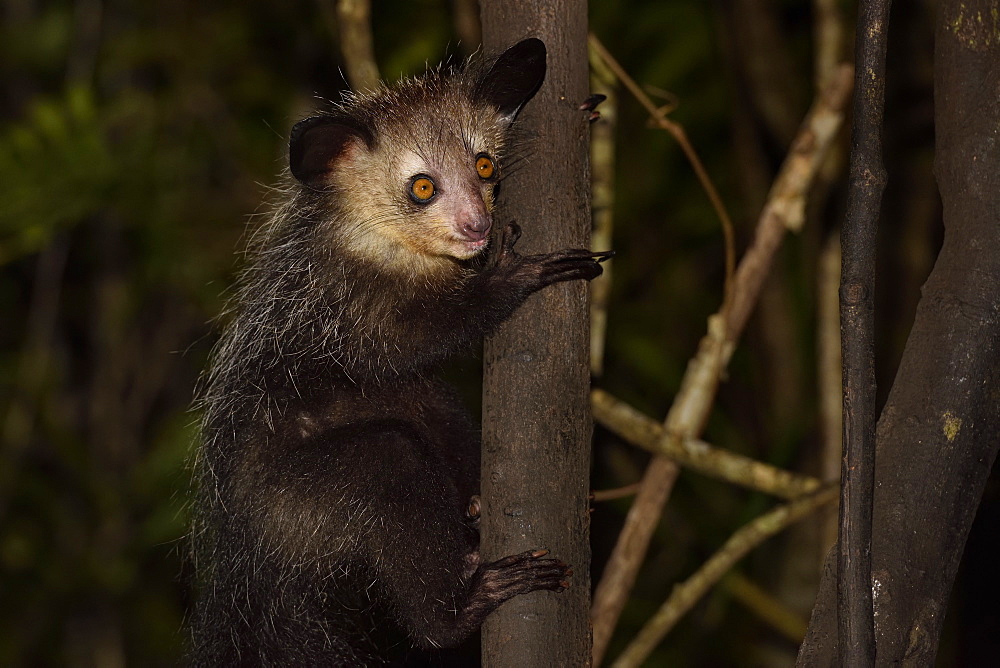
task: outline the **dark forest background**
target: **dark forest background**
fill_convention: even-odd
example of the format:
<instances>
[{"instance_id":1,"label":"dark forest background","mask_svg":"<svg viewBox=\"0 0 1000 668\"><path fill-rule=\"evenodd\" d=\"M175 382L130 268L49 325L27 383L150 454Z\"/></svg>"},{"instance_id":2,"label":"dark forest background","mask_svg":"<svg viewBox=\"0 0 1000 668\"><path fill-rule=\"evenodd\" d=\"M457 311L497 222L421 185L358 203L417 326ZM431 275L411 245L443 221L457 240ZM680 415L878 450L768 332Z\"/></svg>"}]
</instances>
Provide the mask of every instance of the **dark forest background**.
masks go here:
<instances>
[{"instance_id":1,"label":"dark forest background","mask_svg":"<svg viewBox=\"0 0 1000 668\"><path fill-rule=\"evenodd\" d=\"M196 381L214 339L215 325L249 231L276 198L270 189L285 166L285 140L292 124L346 89L332 1L270 3L96 0L3 0L0 4L0 561L0 665L172 665L180 658L191 576L185 548L190 459L198 415L189 408ZM591 5L591 28L633 77L675 110L735 219L738 250L744 248L779 164L814 95L816 5L808 0L641 1ZM615 130L614 268L603 374L594 382L658 420L666 413L685 367L721 299L724 270L722 234L707 198L674 139L647 124L646 113L625 93L619 94ZM706 441L779 466L823 476L817 361L818 265L843 213L845 139L799 233L788 238L705 431ZM877 370L882 397L890 384L925 280L941 240L940 206L933 177L932 67L934 2L896 3L890 31L886 137L887 187L881 219L877 311ZM654 665L787 665L792 660L815 596L828 520L821 517L764 544L702 602L660 646ZM614 654L664 598L736 529L772 504L769 498L686 472L682 474L609 654ZM373 7L374 50L383 77L389 80L472 50L451 2L392 0ZM996 540L974 528L939 659L943 666L972 662L996 652L1000 615L982 599L997 598L997 577L987 562ZM595 430L594 489L621 487L638 479L649 456L599 428ZM593 531L595 582L628 506L626 499L595 504ZM979 522L1000 518L995 486L989 487ZM841 54L851 54L854 2L841 2L848 32Z\"/></svg>"}]
</instances>

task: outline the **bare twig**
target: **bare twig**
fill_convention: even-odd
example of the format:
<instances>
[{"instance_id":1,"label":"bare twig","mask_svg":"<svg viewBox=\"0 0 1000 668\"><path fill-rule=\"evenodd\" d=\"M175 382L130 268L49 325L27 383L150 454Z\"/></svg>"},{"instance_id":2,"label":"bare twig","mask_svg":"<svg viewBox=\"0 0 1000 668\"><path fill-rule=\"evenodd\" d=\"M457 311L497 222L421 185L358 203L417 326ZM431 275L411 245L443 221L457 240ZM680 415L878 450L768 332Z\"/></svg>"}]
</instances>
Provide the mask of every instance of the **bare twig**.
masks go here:
<instances>
[{"instance_id":1,"label":"bare twig","mask_svg":"<svg viewBox=\"0 0 1000 668\"><path fill-rule=\"evenodd\" d=\"M818 265L818 375L819 415L821 438L820 477L826 481L839 480L842 436L842 390L839 291L841 254L839 236L832 235L822 250ZM823 555L835 544L837 536L836 508L823 512L819 554Z\"/></svg>"},{"instance_id":2,"label":"bare twig","mask_svg":"<svg viewBox=\"0 0 1000 668\"><path fill-rule=\"evenodd\" d=\"M599 665L625 602L634 583L640 565L679 470L675 463L664 457L654 457L644 475L639 492L628 514L621 534L605 570L604 575L595 592L591 616L593 625L593 666ZM592 33L589 37L590 50L637 99L661 128L671 133L679 143L707 194L722 224L726 251L726 274L723 304L728 305L731 299L735 262L735 235L731 220L714 185L680 125L668 120L665 115L673 106L657 107Z\"/></svg>"},{"instance_id":3,"label":"bare twig","mask_svg":"<svg viewBox=\"0 0 1000 668\"><path fill-rule=\"evenodd\" d=\"M592 494L592 500L595 502L601 502L608 501L635 495L641 486L640 483L633 483L633 484L614 489L594 491Z\"/></svg>"},{"instance_id":4,"label":"bare twig","mask_svg":"<svg viewBox=\"0 0 1000 668\"><path fill-rule=\"evenodd\" d=\"M762 284L767 275L770 261L786 230L798 231L804 223L806 197L824 157L843 121L843 110L852 89L851 78L853 71L849 65L842 65L828 87L821 93L806 118L775 181L759 219L755 238L736 271L736 295L734 307L729 314L727 329L734 338L742 331L751 312Z\"/></svg>"},{"instance_id":5,"label":"bare twig","mask_svg":"<svg viewBox=\"0 0 1000 668\"><path fill-rule=\"evenodd\" d=\"M790 499L815 491L822 484L818 479L793 473L710 445L694 438L672 439L664 437L664 429L662 425L602 390L594 389L591 395L593 412L595 420L628 441L652 452L666 457L695 471L747 488Z\"/></svg>"},{"instance_id":6,"label":"bare twig","mask_svg":"<svg viewBox=\"0 0 1000 668\"><path fill-rule=\"evenodd\" d=\"M678 142L693 168L721 222L725 241L726 265L726 301L728 302L731 291L735 265L735 235L732 222L719 194L696 152L690 143L682 126L670 120L666 117L664 108L656 106L653 102L607 50L595 35L589 34L589 43L591 50L596 52L619 81L625 86L647 111L659 127L671 133ZM673 109L672 105L666 109Z\"/></svg>"},{"instance_id":7,"label":"bare twig","mask_svg":"<svg viewBox=\"0 0 1000 668\"><path fill-rule=\"evenodd\" d=\"M841 252L839 236L834 233L824 244L819 257L817 283L818 389L820 434L819 477L825 481L839 481L842 450L842 384L839 294ZM846 19L838 0L814 0L814 77L817 91L826 87L844 58L847 33ZM822 167L819 179L820 197L812 203L822 208L828 198L832 182L842 174L846 160L845 145L840 141L830 152ZM820 564L837 539L839 506L825 508L820 517L816 551Z\"/></svg>"},{"instance_id":8,"label":"bare twig","mask_svg":"<svg viewBox=\"0 0 1000 668\"><path fill-rule=\"evenodd\" d=\"M738 572L734 571L726 576L721 585L736 600L762 621L797 645L801 643L807 628L807 621L756 583Z\"/></svg>"},{"instance_id":9,"label":"bare twig","mask_svg":"<svg viewBox=\"0 0 1000 668\"><path fill-rule=\"evenodd\" d=\"M591 613L592 631L592 666L599 666L625 603L635 583L638 571L647 553L649 542L680 469L678 465L668 458L656 455L650 462L645 472L637 494L626 516L625 522L593 597Z\"/></svg>"},{"instance_id":10,"label":"bare twig","mask_svg":"<svg viewBox=\"0 0 1000 668\"><path fill-rule=\"evenodd\" d=\"M374 55L371 20L371 11L370 0L336 0L336 11L341 50L349 83L354 90L372 89L378 84L379 74Z\"/></svg>"},{"instance_id":11,"label":"bare twig","mask_svg":"<svg viewBox=\"0 0 1000 668\"><path fill-rule=\"evenodd\" d=\"M618 97L613 73L598 56L591 44L589 51L591 70L591 93L606 95L606 99L600 106L601 119L592 126L590 150L591 156L592 218L591 247L596 251L612 249L615 153L615 136ZM607 322L607 311L610 295L613 266L613 260L603 263L604 273L591 282L590 320L590 361L592 374L598 376L602 375Z\"/></svg>"},{"instance_id":12,"label":"bare twig","mask_svg":"<svg viewBox=\"0 0 1000 668\"><path fill-rule=\"evenodd\" d=\"M701 432L714 402L719 378L730 357L755 303L776 251L787 229L797 230L802 225L805 199L818 168L842 121L842 110L851 89L851 69L845 65L810 110L773 187L759 219L755 239L736 269L731 301L726 301L720 311L709 318L708 331L700 343L696 356L690 361L676 398L667 416L658 448L679 448L685 439L695 439ZM643 479L643 484L595 593L592 613L595 666L599 664L637 573L653 530L658 523L663 506L677 473L676 465L659 455L653 459ZM640 516L637 507L641 502L644 514Z\"/></svg>"},{"instance_id":13,"label":"bare twig","mask_svg":"<svg viewBox=\"0 0 1000 668\"><path fill-rule=\"evenodd\" d=\"M815 56L814 61L815 82L817 90L822 90L834 75L837 67L844 60L845 25L843 13L840 8L840 0L813 0Z\"/></svg>"},{"instance_id":14,"label":"bare twig","mask_svg":"<svg viewBox=\"0 0 1000 668\"><path fill-rule=\"evenodd\" d=\"M871 538L874 483L875 445L874 300L875 234L886 177L882 161L882 126L885 86L885 64L889 0L864 0L859 8L856 55L857 70L850 163L850 183L847 214L842 233L841 316L843 362L844 422L844 456L842 468L838 568L838 630L841 664L851 666L874 665L875 647L871 569Z\"/></svg>"},{"instance_id":15,"label":"bare twig","mask_svg":"<svg viewBox=\"0 0 1000 668\"><path fill-rule=\"evenodd\" d=\"M612 665L616 668L628 668L641 665L655 647L676 623L731 567L762 542L823 505L834 500L837 495L836 486L831 485L816 493L780 506L756 518L733 534L721 548L694 574L686 581L676 586L668 599Z\"/></svg>"}]
</instances>

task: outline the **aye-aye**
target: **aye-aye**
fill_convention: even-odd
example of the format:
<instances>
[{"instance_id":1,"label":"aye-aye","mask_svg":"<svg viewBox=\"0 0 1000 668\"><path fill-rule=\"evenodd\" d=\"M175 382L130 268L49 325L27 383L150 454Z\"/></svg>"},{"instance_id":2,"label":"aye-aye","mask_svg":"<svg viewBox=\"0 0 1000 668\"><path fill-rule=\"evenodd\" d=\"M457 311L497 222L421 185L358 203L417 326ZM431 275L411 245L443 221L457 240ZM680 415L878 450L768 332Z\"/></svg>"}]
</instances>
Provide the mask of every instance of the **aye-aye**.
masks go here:
<instances>
[{"instance_id":1,"label":"aye-aye","mask_svg":"<svg viewBox=\"0 0 1000 668\"><path fill-rule=\"evenodd\" d=\"M479 432L454 393L434 376L441 363L468 349L512 314L533 293L556 282L597 277L608 254L576 249L523 257L513 249L521 231L513 223L495 231L492 212L498 185L511 164L511 124L545 78L546 52L541 40L525 39L492 60L486 58L350 96L334 110L299 122L292 130L289 147L290 179L284 203L259 233L233 298L230 317L204 379L202 441L196 465L198 488L193 536L200 591L193 616L191 662L196 665L367 665L403 660L417 648L453 647L475 633L487 615L513 596L537 590L560 591L568 585L569 566L536 550L480 564L478 528Z\"/></svg>"}]
</instances>

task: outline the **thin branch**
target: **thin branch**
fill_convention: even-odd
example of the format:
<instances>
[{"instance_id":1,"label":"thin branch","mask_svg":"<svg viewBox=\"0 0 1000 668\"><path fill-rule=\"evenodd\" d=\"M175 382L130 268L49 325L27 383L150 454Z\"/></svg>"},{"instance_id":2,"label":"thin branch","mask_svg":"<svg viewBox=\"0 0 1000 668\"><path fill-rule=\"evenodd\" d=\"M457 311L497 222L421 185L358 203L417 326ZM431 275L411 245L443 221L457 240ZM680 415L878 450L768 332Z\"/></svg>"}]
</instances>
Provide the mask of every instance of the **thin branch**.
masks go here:
<instances>
[{"instance_id":1,"label":"thin branch","mask_svg":"<svg viewBox=\"0 0 1000 668\"><path fill-rule=\"evenodd\" d=\"M818 476L825 481L839 480L842 451L842 386L839 294L841 251L839 235L831 234L821 249L817 275L817 368L820 435ZM825 88L844 59L848 28L839 0L813 0L814 83L817 90ZM841 178L846 160L846 151L843 143L839 142L829 153L820 173L817 198L811 204L812 211L818 213L825 208L835 180ZM823 511L820 515L815 550L820 565L837 541L839 504Z\"/></svg>"},{"instance_id":2,"label":"thin branch","mask_svg":"<svg viewBox=\"0 0 1000 668\"><path fill-rule=\"evenodd\" d=\"M593 627L593 666L599 666L625 602L632 588L649 543L679 470L676 464L664 457L654 457L644 475L639 492L626 518L625 524L605 570L603 578L595 591L591 615ZM731 302L735 260L735 234L731 220L713 183L681 126L667 119L665 114L674 106L657 107L592 33L589 37L590 52L597 54L607 68L637 99L661 128L671 133L679 143L708 196L722 224L726 253L726 274L724 292L724 310ZM668 414L667 423L672 419Z\"/></svg>"},{"instance_id":3,"label":"thin branch","mask_svg":"<svg viewBox=\"0 0 1000 668\"><path fill-rule=\"evenodd\" d=\"M676 463L664 456L655 456L650 462L640 483L639 490L626 516L625 522L594 594L591 612L592 634L592 666L596 668L601 663L618 620L636 580L639 568L645 558L650 540L680 469Z\"/></svg>"},{"instance_id":4,"label":"thin branch","mask_svg":"<svg viewBox=\"0 0 1000 668\"><path fill-rule=\"evenodd\" d=\"M852 90L852 68L848 65L841 65L828 87L821 93L808 114L778 174L759 219L755 238L736 271L735 288L737 295L728 319L727 328L730 338L735 339L746 324L764 280L767 276L771 260L786 230L799 231L804 223L806 198L824 158L843 122L844 108Z\"/></svg>"},{"instance_id":5,"label":"thin branch","mask_svg":"<svg viewBox=\"0 0 1000 668\"><path fill-rule=\"evenodd\" d=\"M688 139L682 126L668 119L664 108L657 107L639 86L621 66L595 35L589 34L589 43L591 50L595 51L619 81L625 86L647 111L658 126L672 134L683 150L717 214L722 225L725 244L726 265L725 301L729 303L734 275L735 261L735 234L733 224L719 194L696 152ZM666 109L673 109L672 105Z\"/></svg>"},{"instance_id":6,"label":"thin branch","mask_svg":"<svg viewBox=\"0 0 1000 668\"><path fill-rule=\"evenodd\" d=\"M686 581L676 586L668 599L613 664L614 668L630 668L641 665L656 646L683 615L694 606L709 589L735 564L753 549L772 536L826 504L837 498L837 487L832 485L816 493L780 506L758 517L734 533L718 551L694 574Z\"/></svg>"},{"instance_id":7,"label":"thin branch","mask_svg":"<svg viewBox=\"0 0 1000 668\"><path fill-rule=\"evenodd\" d=\"M628 441L654 453L664 456L684 466L709 476L747 488L790 499L815 491L822 485L818 479L793 473L710 445L694 438L672 439L664 437L664 427L660 424L602 390L596 389L591 392L593 414L596 421Z\"/></svg>"},{"instance_id":8,"label":"thin branch","mask_svg":"<svg viewBox=\"0 0 1000 668\"><path fill-rule=\"evenodd\" d=\"M371 11L370 0L336 0L336 11L341 50L349 83L354 91L374 88L379 83L379 75L374 55L371 19Z\"/></svg>"},{"instance_id":9,"label":"thin branch","mask_svg":"<svg viewBox=\"0 0 1000 668\"><path fill-rule=\"evenodd\" d=\"M841 253L839 236L832 235L821 252L818 264L818 316L817 337L819 417L820 427L820 477L826 481L839 480L842 448L842 389L839 293ZM837 541L837 509L823 512L819 554L825 555Z\"/></svg>"},{"instance_id":10,"label":"thin branch","mask_svg":"<svg viewBox=\"0 0 1000 668\"><path fill-rule=\"evenodd\" d=\"M857 94L854 105L848 210L842 233L841 323L842 333L844 412L844 455L841 480L840 531L838 558L838 630L841 665L853 666L874 665L875 643L871 570L871 542L875 454L874 302L875 234L886 177L882 161L882 127L885 89L885 64L889 0L865 0L860 5L857 28L856 77Z\"/></svg>"},{"instance_id":11,"label":"thin branch","mask_svg":"<svg viewBox=\"0 0 1000 668\"><path fill-rule=\"evenodd\" d=\"M721 586L736 600L759 619L797 645L801 643L807 628L807 621L759 585L737 571L733 571L721 582Z\"/></svg>"},{"instance_id":12,"label":"thin branch","mask_svg":"<svg viewBox=\"0 0 1000 668\"><path fill-rule=\"evenodd\" d=\"M844 59L843 55L846 31L843 13L840 8L840 0L813 0L814 28L814 74L817 90L822 90L829 82L837 67Z\"/></svg>"},{"instance_id":13,"label":"thin branch","mask_svg":"<svg viewBox=\"0 0 1000 668\"><path fill-rule=\"evenodd\" d=\"M618 488L606 490L593 491L592 496L592 502L603 502L627 497L635 495L642 485L639 483L633 483L633 484Z\"/></svg>"},{"instance_id":14,"label":"thin branch","mask_svg":"<svg viewBox=\"0 0 1000 668\"><path fill-rule=\"evenodd\" d=\"M843 107L851 91L851 68L844 65L809 112L772 189L758 222L756 236L736 270L731 302L726 300L719 312L709 318L708 331L701 341L696 356L690 361L676 398L667 416L658 448L680 448L684 440L698 438L714 402L718 382L756 301L777 249L787 229L797 230L803 223L805 198L821 163L843 120ZM650 463L635 502L594 595L592 614L593 632L593 665L599 665L625 602L634 583L652 533L659 521L663 506L678 472L677 465L658 455Z\"/></svg>"},{"instance_id":15,"label":"thin branch","mask_svg":"<svg viewBox=\"0 0 1000 668\"><path fill-rule=\"evenodd\" d=\"M591 44L589 51L592 93L606 96L600 107L600 120L592 126L590 149L591 154L592 225L591 248L598 252L612 247L614 203L615 136L618 96L614 74L597 55ZM602 375L607 323L607 312L610 296L613 271L613 260L603 263L604 272L591 282L590 322L590 361L592 375L598 376Z\"/></svg>"}]
</instances>

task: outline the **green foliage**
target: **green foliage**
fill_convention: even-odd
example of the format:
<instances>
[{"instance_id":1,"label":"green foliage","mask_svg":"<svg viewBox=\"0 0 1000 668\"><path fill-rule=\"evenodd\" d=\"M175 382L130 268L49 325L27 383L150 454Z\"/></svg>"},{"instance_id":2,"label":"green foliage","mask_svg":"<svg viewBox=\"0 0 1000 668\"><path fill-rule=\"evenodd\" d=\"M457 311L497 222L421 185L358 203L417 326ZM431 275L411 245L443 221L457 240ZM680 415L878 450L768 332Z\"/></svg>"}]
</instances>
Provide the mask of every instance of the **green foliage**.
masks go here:
<instances>
[{"instance_id":1,"label":"green foliage","mask_svg":"<svg viewBox=\"0 0 1000 668\"><path fill-rule=\"evenodd\" d=\"M0 173L3 177L0 193L0 264L4 264L22 255L35 252L47 245L57 231L70 227L98 208L111 196L115 176L115 162L101 127L91 90L75 86L60 99L35 101L23 121L11 126L0 140Z\"/></svg>"}]
</instances>

